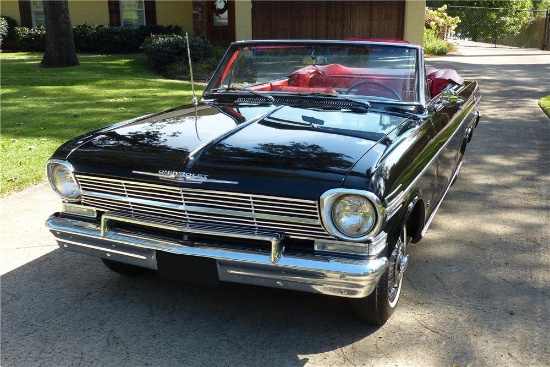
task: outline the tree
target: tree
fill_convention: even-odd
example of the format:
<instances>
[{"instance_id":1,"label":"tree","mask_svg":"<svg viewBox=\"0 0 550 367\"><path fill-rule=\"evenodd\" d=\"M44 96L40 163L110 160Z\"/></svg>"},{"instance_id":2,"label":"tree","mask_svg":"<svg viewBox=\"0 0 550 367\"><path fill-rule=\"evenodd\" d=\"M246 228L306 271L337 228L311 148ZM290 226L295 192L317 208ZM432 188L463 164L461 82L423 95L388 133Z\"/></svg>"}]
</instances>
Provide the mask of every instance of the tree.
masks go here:
<instances>
[{"instance_id":1,"label":"tree","mask_svg":"<svg viewBox=\"0 0 550 367\"><path fill-rule=\"evenodd\" d=\"M451 17L446 13L447 5L445 5L439 8L435 9L427 8L425 16L425 28L430 29L438 39L446 40L455 33L454 31L457 26L460 22L459 17Z\"/></svg>"},{"instance_id":2,"label":"tree","mask_svg":"<svg viewBox=\"0 0 550 367\"><path fill-rule=\"evenodd\" d=\"M450 5L447 12L451 15L460 17L461 22L455 31L463 38L470 38L475 41L482 39L496 41L503 38L508 34L517 34L520 30L522 26L532 20L532 13L525 10L530 10L533 4L531 0L506 0L484 1L427 1L427 6L431 7L436 6L440 6L445 3L449 3ZM471 7L485 8L483 9L471 9Z\"/></svg>"},{"instance_id":3,"label":"tree","mask_svg":"<svg viewBox=\"0 0 550 367\"><path fill-rule=\"evenodd\" d=\"M75 47L69 13L68 4L67 0L43 0L46 32L46 40L45 53L40 64L45 67L62 67L75 66L79 65Z\"/></svg>"},{"instance_id":4,"label":"tree","mask_svg":"<svg viewBox=\"0 0 550 367\"><path fill-rule=\"evenodd\" d=\"M539 11L550 10L550 0L533 0L533 9Z\"/></svg>"}]
</instances>

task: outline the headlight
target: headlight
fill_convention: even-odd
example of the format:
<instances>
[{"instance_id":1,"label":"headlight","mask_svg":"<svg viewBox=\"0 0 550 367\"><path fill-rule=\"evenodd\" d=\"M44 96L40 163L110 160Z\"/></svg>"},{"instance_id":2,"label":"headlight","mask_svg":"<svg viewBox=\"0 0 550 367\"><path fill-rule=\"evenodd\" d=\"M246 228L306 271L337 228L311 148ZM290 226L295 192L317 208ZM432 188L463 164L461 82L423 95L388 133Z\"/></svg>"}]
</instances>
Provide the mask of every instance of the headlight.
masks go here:
<instances>
[{"instance_id":1,"label":"headlight","mask_svg":"<svg viewBox=\"0 0 550 367\"><path fill-rule=\"evenodd\" d=\"M51 160L48 164L47 168L48 178L54 191L64 199L68 201L76 201L79 199L81 192L79 185L74 176L73 172L74 170L72 165L68 162L60 160Z\"/></svg>"},{"instance_id":2,"label":"headlight","mask_svg":"<svg viewBox=\"0 0 550 367\"><path fill-rule=\"evenodd\" d=\"M338 230L344 235L355 238L364 236L372 230L376 221L376 210L370 201L363 196L353 195L344 195L335 200L331 210L331 215L333 223Z\"/></svg>"},{"instance_id":3,"label":"headlight","mask_svg":"<svg viewBox=\"0 0 550 367\"><path fill-rule=\"evenodd\" d=\"M377 235L381 228L383 215L383 207L378 197L371 192L361 190L345 189L334 189L326 192L321 196L321 211L323 224L329 233L342 240L357 242L362 242L373 239Z\"/></svg>"}]
</instances>

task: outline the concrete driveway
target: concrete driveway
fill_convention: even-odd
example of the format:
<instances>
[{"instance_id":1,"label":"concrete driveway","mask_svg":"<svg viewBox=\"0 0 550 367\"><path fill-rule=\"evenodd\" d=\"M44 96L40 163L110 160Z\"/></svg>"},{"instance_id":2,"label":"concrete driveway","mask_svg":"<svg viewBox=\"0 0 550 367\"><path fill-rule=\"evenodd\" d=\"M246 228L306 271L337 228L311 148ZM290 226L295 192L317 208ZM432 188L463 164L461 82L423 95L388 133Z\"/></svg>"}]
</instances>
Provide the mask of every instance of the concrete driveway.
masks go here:
<instances>
[{"instance_id":1,"label":"concrete driveway","mask_svg":"<svg viewBox=\"0 0 550 367\"><path fill-rule=\"evenodd\" d=\"M58 208L59 201L44 184L1 200L1 318L1 366L363 366L512 366L548 366L550 359L550 121L537 106L538 99L549 92L550 52L487 47L465 43L461 48L462 56L429 58L428 65L456 68L462 76L479 80L484 95L480 106L484 116L467 150L461 176L448 195L424 240L414 248L399 308L387 324L379 328L359 323L351 314L344 299L232 284L209 288L163 280L153 274L129 279L108 271L97 259L59 250L43 226L46 217Z\"/></svg>"}]
</instances>

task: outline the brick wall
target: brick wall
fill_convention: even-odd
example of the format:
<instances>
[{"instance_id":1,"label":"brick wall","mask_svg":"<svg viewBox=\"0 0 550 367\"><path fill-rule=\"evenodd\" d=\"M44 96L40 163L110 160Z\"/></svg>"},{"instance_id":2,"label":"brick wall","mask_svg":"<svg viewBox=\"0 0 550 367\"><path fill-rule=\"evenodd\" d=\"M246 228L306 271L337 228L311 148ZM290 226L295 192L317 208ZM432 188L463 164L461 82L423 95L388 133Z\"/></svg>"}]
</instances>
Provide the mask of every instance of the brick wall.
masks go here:
<instances>
[{"instance_id":1,"label":"brick wall","mask_svg":"<svg viewBox=\"0 0 550 367\"><path fill-rule=\"evenodd\" d=\"M192 3L192 10L193 32L194 37L206 37L206 30L204 16L204 2L195 0Z\"/></svg>"}]
</instances>

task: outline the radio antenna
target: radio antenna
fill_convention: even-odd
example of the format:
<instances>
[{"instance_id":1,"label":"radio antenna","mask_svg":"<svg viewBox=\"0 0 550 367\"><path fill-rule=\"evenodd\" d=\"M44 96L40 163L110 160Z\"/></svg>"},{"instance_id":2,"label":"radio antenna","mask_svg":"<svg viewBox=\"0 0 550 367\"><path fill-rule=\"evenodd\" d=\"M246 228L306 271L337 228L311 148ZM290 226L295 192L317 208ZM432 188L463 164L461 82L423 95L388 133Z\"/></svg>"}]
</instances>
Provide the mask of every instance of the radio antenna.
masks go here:
<instances>
[{"instance_id":1,"label":"radio antenna","mask_svg":"<svg viewBox=\"0 0 550 367\"><path fill-rule=\"evenodd\" d=\"M190 73L191 83L193 98L193 105L195 106L195 110L197 110L198 102L198 100L195 93L194 82L192 64L190 52L189 39L187 31L185 37L186 38L187 52L189 67Z\"/></svg>"}]
</instances>

